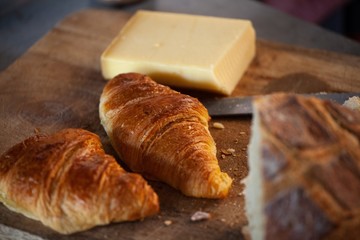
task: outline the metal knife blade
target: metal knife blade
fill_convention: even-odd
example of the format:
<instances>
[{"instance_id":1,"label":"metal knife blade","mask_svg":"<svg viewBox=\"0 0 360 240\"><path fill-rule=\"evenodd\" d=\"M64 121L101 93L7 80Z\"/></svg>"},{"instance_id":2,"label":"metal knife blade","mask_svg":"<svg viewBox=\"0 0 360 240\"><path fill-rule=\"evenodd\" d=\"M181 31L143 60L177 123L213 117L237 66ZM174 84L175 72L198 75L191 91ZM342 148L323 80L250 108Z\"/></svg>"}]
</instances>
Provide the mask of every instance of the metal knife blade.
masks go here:
<instances>
[{"instance_id":1,"label":"metal knife blade","mask_svg":"<svg viewBox=\"0 0 360 240\"><path fill-rule=\"evenodd\" d=\"M244 116L252 114L252 103L253 95L248 97L233 97L213 98L199 99L207 109L210 116L231 116L242 115ZM342 104L351 97L356 96L360 96L360 93L315 93L313 94L300 94L303 96L316 97L320 99L329 100Z\"/></svg>"}]
</instances>

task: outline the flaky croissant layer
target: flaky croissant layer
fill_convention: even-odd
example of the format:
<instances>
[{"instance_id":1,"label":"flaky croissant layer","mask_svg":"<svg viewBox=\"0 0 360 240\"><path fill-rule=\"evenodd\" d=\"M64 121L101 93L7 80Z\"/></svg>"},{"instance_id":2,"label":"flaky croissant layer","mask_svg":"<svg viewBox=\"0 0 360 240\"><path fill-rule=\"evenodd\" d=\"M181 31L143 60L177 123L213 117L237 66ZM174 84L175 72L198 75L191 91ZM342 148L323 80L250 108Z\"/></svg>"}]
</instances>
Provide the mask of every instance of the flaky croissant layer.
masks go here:
<instances>
[{"instance_id":1,"label":"flaky croissant layer","mask_svg":"<svg viewBox=\"0 0 360 240\"><path fill-rule=\"evenodd\" d=\"M158 197L152 189L140 175L127 172L119 166L112 156L106 154L103 150L98 136L85 130L79 129L66 129L49 136L39 135L30 138L16 145L0 157L0 201L11 209L35 220L39 220L44 224L61 233L67 234L88 229L98 225L103 225L111 222L130 221L140 219L157 213L159 209Z\"/></svg>"},{"instance_id":2,"label":"flaky croissant layer","mask_svg":"<svg viewBox=\"0 0 360 240\"><path fill-rule=\"evenodd\" d=\"M162 181L179 190L186 195L195 197L214 198L222 198L227 196L232 182L231 178L225 173L221 172L216 156L216 150L215 143L208 129L209 116L205 107L196 99L187 95L181 94L165 86L158 84L147 76L135 73L130 73L119 75L107 83L101 96L99 109L101 121L115 149L121 158L133 171L138 172L149 178Z\"/></svg>"}]
</instances>

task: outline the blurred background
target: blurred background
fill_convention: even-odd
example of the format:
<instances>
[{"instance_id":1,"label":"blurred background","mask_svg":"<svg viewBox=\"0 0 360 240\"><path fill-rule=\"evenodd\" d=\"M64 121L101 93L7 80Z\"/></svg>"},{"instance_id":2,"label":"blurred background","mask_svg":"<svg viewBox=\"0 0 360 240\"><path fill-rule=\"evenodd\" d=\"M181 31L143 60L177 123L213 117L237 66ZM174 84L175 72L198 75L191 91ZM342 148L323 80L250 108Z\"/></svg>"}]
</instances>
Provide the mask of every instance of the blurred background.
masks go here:
<instances>
[{"instance_id":1,"label":"blurred background","mask_svg":"<svg viewBox=\"0 0 360 240\"><path fill-rule=\"evenodd\" d=\"M359 42L360 42L360 1L356 0L259 0L262 2L270 6L301 19L318 25L332 31L336 32Z\"/></svg>"},{"instance_id":2,"label":"blurred background","mask_svg":"<svg viewBox=\"0 0 360 240\"><path fill-rule=\"evenodd\" d=\"M160 11L170 11L194 14L250 19L257 31L257 38L311 48L314 48L360 56L360 0L220 0L94 0L0 0L0 71L4 69L22 54L60 21L70 14L84 9L91 8L126 11L130 13L140 9L144 9Z\"/></svg>"},{"instance_id":3,"label":"blurred background","mask_svg":"<svg viewBox=\"0 0 360 240\"><path fill-rule=\"evenodd\" d=\"M281 11L290 15L322 27L357 41L360 41L360 0L251 0L254 1L261 2L273 8ZM86 1L82 0L76 0L71 3L68 1L59 1L59 4L75 5L84 6L87 1L88 6L103 7L115 7L120 8L127 7L138 4L140 2L148 2L145 0L90 0ZM18 10L20 6L23 6L31 2L37 2L33 0L0 0L0 18L14 11ZM65 7L59 7L60 12ZM206 0L201 4L207 4ZM45 1L38 0L39 3ZM20 11L17 15L21 15Z\"/></svg>"}]
</instances>

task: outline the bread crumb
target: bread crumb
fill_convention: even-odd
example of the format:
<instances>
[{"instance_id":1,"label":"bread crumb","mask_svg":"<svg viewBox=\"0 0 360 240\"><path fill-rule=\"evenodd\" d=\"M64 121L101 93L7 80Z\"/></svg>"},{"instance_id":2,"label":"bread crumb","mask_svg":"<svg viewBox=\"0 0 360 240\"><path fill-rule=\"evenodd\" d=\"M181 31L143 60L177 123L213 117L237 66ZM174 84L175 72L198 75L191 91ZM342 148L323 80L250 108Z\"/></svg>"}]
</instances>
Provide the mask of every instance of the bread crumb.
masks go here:
<instances>
[{"instance_id":1,"label":"bread crumb","mask_svg":"<svg viewBox=\"0 0 360 240\"><path fill-rule=\"evenodd\" d=\"M226 150L232 154L235 153L235 149L231 148L229 148Z\"/></svg>"},{"instance_id":2,"label":"bread crumb","mask_svg":"<svg viewBox=\"0 0 360 240\"><path fill-rule=\"evenodd\" d=\"M165 220L164 223L167 227L168 226L172 224L172 221L170 220Z\"/></svg>"},{"instance_id":3,"label":"bread crumb","mask_svg":"<svg viewBox=\"0 0 360 240\"><path fill-rule=\"evenodd\" d=\"M245 133L247 132L242 131L238 134L243 135L247 134Z\"/></svg>"},{"instance_id":4,"label":"bread crumb","mask_svg":"<svg viewBox=\"0 0 360 240\"><path fill-rule=\"evenodd\" d=\"M220 150L222 154L227 155L233 155L234 157L235 153L235 149L231 148L227 148L229 149L224 150L226 149L222 149Z\"/></svg>"},{"instance_id":5,"label":"bread crumb","mask_svg":"<svg viewBox=\"0 0 360 240\"><path fill-rule=\"evenodd\" d=\"M343 106L347 107L351 109L360 111L360 97L356 96L352 96L354 97L351 97L343 103Z\"/></svg>"},{"instance_id":6,"label":"bread crumb","mask_svg":"<svg viewBox=\"0 0 360 240\"><path fill-rule=\"evenodd\" d=\"M225 127L222 123L216 122L214 122L213 125L214 128L220 129L224 129Z\"/></svg>"},{"instance_id":7,"label":"bread crumb","mask_svg":"<svg viewBox=\"0 0 360 240\"><path fill-rule=\"evenodd\" d=\"M190 219L192 220L190 221L198 221L207 220L211 218L211 214L206 212L200 211L195 212L193 215L192 215Z\"/></svg>"}]
</instances>

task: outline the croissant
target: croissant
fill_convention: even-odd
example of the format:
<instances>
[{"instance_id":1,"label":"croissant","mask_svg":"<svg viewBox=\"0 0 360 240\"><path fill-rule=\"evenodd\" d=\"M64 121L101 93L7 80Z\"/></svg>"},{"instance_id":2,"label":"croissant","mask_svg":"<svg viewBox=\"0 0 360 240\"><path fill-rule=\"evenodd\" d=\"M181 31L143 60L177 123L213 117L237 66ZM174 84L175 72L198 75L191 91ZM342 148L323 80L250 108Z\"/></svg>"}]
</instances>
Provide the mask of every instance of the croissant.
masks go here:
<instances>
[{"instance_id":1,"label":"croissant","mask_svg":"<svg viewBox=\"0 0 360 240\"><path fill-rule=\"evenodd\" d=\"M215 143L208 129L209 116L206 108L195 98L182 94L162 85L158 84L147 76L135 73L119 74L107 83L100 98L100 119L115 149L122 160L134 171L140 173L145 177L164 182L177 189L187 196L210 198L223 198L227 196L232 182L231 178L225 173L221 172L216 155L216 148Z\"/></svg>"},{"instance_id":2,"label":"croissant","mask_svg":"<svg viewBox=\"0 0 360 240\"><path fill-rule=\"evenodd\" d=\"M290 94L277 93L269 96L257 97L253 104L254 112L252 127L252 134L249 147L249 175L246 181L245 193L246 213L249 220L251 239L359 239L360 227L360 112L352 110L332 102Z\"/></svg>"},{"instance_id":3,"label":"croissant","mask_svg":"<svg viewBox=\"0 0 360 240\"><path fill-rule=\"evenodd\" d=\"M137 220L157 213L159 209L158 197L142 177L138 174L127 172L119 166L113 157L104 153L98 136L85 130L79 129L64 129L52 135L38 135L31 137L16 145L3 154L0 159L0 199L7 207L28 217L40 221L45 225L63 234L68 234L88 229L98 225L103 225L114 222Z\"/></svg>"}]
</instances>

